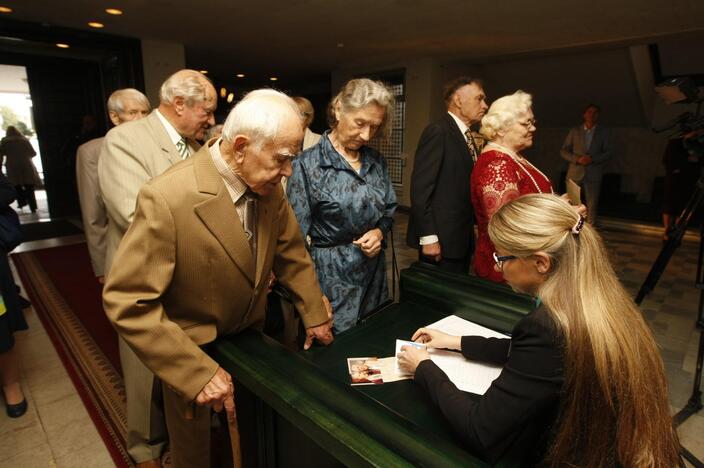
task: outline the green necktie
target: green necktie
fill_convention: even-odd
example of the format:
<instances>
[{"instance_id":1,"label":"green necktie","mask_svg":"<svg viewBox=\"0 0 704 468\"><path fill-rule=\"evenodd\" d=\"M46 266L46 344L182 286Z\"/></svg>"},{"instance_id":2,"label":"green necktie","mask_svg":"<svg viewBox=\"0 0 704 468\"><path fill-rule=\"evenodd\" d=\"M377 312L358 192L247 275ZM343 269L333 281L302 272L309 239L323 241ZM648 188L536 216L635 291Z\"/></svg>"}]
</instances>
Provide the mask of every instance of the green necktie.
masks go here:
<instances>
[{"instance_id":1,"label":"green necktie","mask_svg":"<svg viewBox=\"0 0 704 468\"><path fill-rule=\"evenodd\" d=\"M185 138L183 137L176 144L178 152L183 160L190 156L190 152Z\"/></svg>"}]
</instances>

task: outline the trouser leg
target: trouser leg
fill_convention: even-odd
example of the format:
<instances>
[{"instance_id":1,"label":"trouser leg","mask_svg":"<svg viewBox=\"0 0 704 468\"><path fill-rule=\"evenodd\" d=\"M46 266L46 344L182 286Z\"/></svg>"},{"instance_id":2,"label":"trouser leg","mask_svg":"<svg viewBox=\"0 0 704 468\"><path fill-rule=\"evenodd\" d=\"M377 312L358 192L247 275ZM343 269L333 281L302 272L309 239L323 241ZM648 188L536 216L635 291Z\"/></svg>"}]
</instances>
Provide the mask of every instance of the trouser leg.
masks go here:
<instances>
[{"instance_id":1,"label":"trouser leg","mask_svg":"<svg viewBox=\"0 0 704 468\"><path fill-rule=\"evenodd\" d=\"M169 434L171 459L173 468L210 468L210 428L211 412L210 408L196 405L192 403L186 403L183 398L164 384L162 388L163 394L166 419ZM192 415L186 415L190 408Z\"/></svg>"},{"instance_id":2,"label":"trouser leg","mask_svg":"<svg viewBox=\"0 0 704 468\"><path fill-rule=\"evenodd\" d=\"M37 208L37 204L35 194L35 190L34 185L26 185L25 188L25 197L30 208L32 212L36 212Z\"/></svg>"},{"instance_id":3,"label":"trouser leg","mask_svg":"<svg viewBox=\"0 0 704 468\"><path fill-rule=\"evenodd\" d=\"M124 341L120 338L119 347L127 400L127 451L136 463L148 461L160 457L167 440L166 426L164 419L162 399L160 389L160 383L153 374L139 359Z\"/></svg>"},{"instance_id":4,"label":"trouser leg","mask_svg":"<svg viewBox=\"0 0 704 468\"><path fill-rule=\"evenodd\" d=\"M16 185L15 188L17 196L17 199L18 207L21 208L27 204L27 201L25 196L24 187L23 185Z\"/></svg>"},{"instance_id":5,"label":"trouser leg","mask_svg":"<svg viewBox=\"0 0 704 468\"><path fill-rule=\"evenodd\" d=\"M585 198L588 211L588 220L593 226L597 221L598 207L601 183L601 179L596 181L586 181L582 184L585 191Z\"/></svg>"}]
</instances>

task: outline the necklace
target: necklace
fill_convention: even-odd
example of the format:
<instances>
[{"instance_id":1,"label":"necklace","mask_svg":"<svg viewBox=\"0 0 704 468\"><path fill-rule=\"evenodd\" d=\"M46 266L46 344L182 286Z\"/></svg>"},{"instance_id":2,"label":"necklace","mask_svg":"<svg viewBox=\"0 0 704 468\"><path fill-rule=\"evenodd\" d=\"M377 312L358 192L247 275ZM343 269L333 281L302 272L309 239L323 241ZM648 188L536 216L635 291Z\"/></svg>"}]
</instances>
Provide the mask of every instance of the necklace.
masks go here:
<instances>
[{"instance_id":1,"label":"necklace","mask_svg":"<svg viewBox=\"0 0 704 468\"><path fill-rule=\"evenodd\" d=\"M543 193L532 174L529 172L525 166L525 164L529 165L532 168L538 173L551 185L549 180L546 175L526 159L518 155L513 151L499 144L493 142L489 142L487 146L492 146L511 157L531 180L538 193ZM551 186L550 193L554 193Z\"/></svg>"},{"instance_id":2,"label":"necklace","mask_svg":"<svg viewBox=\"0 0 704 468\"><path fill-rule=\"evenodd\" d=\"M358 151L356 158L348 158L345 154L344 148L340 145L338 148L339 142L335 136L332 133L330 136L330 140L333 146L333 147L340 156L351 165L354 164L359 163L361 154Z\"/></svg>"}]
</instances>

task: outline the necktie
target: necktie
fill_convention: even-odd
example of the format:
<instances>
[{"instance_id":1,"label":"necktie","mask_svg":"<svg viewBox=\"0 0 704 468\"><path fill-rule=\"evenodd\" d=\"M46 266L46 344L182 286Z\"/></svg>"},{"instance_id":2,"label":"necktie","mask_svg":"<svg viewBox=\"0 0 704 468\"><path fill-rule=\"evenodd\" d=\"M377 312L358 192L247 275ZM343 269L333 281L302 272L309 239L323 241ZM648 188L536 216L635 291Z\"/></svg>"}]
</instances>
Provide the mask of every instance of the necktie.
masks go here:
<instances>
[{"instance_id":1,"label":"necktie","mask_svg":"<svg viewBox=\"0 0 704 468\"><path fill-rule=\"evenodd\" d=\"M185 138L182 137L176 144L178 152L183 160L190 156L190 152Z\"/></svg>"},{"instance_id":2,"label":"necktie","mask_svg":"<svg viewBox=\"0 0 704 468\"><path fill-rule=\"evenodd\" d=\"M470 154L474 162L476 163L479 153L476 143L472 134L471 129L468 128L465 132L465 134Z\"/></svg>"},{"instance_id":3,"label":"necktie","mask_svg":"<svg viewBox=\"0 0 704 468\"><path fill-rule=\"evenodd\" d=\"M249 190L244 195L245 199L244 222L244 229L250 244L250 246L255 266L256 264L256 254L257 246L256 242L257 228L257 195Z\"/></svg>"}]
</instances>

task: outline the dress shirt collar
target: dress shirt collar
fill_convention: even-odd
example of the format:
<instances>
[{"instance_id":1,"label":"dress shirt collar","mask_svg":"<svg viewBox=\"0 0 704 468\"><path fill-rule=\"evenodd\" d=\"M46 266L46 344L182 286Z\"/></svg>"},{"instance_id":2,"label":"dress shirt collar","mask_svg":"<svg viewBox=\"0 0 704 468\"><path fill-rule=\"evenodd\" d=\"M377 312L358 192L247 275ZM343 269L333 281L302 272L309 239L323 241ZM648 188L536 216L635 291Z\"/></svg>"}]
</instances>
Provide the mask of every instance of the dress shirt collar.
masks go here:
<instances>
[{"instance_id":1,"label":"dress shirt collar","mask_svg":"<svg viewBox=\"0 0 704 468\"><path fill-rule=\"evenodd\" d=\"M456 123L462 134L464 136L469 127L460 119L456 115L449 111L448 112L448 113L453 119Z\"/></svg>"},{"instance_id":2,"label":"dress shirt collar","mask_svg":"<svg viewBox=\"0 0 704 468\"><path fill-rule=\"evenodd\" d=\"M584 123L582 127L585 132L590 132L595 130L597 126L596 124L591 127L593 128L587 128L587 127Z\"/></svg>"},{"instance_id":3,"label":"dress shirt collar","mask_svg":"<svg viewBox=\"0 0 704 468\"><path fill-rule=\"evenodd\" d=\"M237 203L240 198L244 195L248 187L240 177L232 171L232 170L223 158L220 149L221 138L219 138L209 147L209 151L218 172L222 177L234 203Z\"/></svg>"},{"instance_id":4,"label":"dress shirt collar","mask_svg":"<svg viewBox=\"0 0 704 468\"><path fill-rule=\"evenodd\" d=\"M160 113L158 109L156 109L155 112L157 116L165 128L169 137L175 146L182 138L182 137L171 123Z\"/></svg>"}]
</instances>

